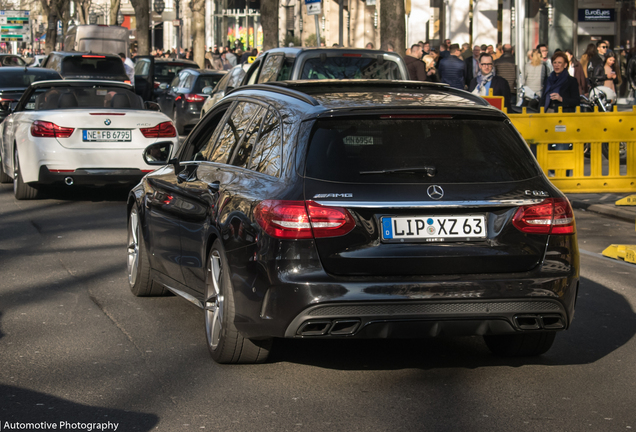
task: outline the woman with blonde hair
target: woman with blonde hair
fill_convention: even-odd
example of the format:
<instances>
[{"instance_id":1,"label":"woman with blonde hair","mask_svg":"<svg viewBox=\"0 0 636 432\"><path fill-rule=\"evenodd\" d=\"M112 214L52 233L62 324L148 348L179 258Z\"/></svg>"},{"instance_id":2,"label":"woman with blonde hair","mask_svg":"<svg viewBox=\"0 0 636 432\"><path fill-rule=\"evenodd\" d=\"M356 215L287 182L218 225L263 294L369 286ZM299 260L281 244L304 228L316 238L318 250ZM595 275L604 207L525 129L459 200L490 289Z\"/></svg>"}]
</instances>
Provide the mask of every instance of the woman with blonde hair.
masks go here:
<instances>
[{"instance_id":1,"label":"woman with blonde hair","mask_svg":"<svg viewBox=\"0 0 636 432\"><path fill-rule=\"evenodd\" d=\"M524 85L528 87L540 97L545 84L545 81L548 75L548 68L542 60L541 52L535 48L532 52L531 60L526 63L524 74Z\"/></svg>"},{"instance_id":2,"label":"woman with blonde hair","mask_svg":"<svg viewBox=\"0 0 636 432\"><path fill-rule=\"evenodd\" d=\"M426 55L421 59L425 64L426 73L427 77L427 81L432 82L439 82L437 75L437 71L435 67L435 61L433 55Z\"/></svg>"}]
</instances>

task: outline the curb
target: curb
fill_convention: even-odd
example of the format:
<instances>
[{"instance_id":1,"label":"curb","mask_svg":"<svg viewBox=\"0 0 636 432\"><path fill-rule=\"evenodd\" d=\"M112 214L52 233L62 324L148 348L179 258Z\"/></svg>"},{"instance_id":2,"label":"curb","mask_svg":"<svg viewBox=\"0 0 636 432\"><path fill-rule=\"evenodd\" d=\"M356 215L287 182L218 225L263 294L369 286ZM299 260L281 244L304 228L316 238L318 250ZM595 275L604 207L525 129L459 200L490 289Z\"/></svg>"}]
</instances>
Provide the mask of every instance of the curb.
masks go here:
<instances>
[{"instance_id":1,"label":"curb","mask_svg":"<svg viewBox=\"0 0 636 432\"><path fill-rule=\"evenodd\" d=\"M636 212L614 207L616 206L612 204L591 204L578 201L571 201L572 207L576 209L580 209L600 214L611 217L628 222L633 223L636 221Z\"/></svg>"}]
</instances>

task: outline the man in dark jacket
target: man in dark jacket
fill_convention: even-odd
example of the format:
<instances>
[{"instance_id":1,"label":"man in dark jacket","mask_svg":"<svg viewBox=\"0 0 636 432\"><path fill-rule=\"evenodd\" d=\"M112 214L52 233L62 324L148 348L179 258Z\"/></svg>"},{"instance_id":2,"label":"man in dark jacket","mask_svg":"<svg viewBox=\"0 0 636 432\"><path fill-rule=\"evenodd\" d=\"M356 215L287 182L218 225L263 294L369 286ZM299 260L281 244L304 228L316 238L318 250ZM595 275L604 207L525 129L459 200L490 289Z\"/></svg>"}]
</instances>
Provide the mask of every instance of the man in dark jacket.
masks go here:
<instances>
[{"instance_id":1,"label":"man in dark jacket","mask_svg":"<svg viewBox=\"0 0 636 432\"><path fill-rule=\"evenodd\" d=\"M422 56L422 52L421 48L418 44L414 44L411 48L411 54L404 57L405 61L409 74L410 80L421 81L426 81L426 71L424 62L421 61Z\"/></svg>"},{"instance_id":2,"label":"man in dark jacket","mask_svg":"<svg viewBox=\"0 0 636 432\"><path fill-rule=\"evenodd\" d=\"M483 52L480 56L480 70L478 74L471 82L469 86L468 91L481 96L489 96L491 89L493 92L493 96L504 96L504 106L510 111L510 88L507 81L503 78L494 74L493 69L494 64L493 63L492 55Z\"/></svg>"},{"instance_id":3,"label":"man in dark jacket","mask_svg":"<svg viewBox=\"0 0 636 432\"><path fill-rule=\"evenodd\" d=\"M466 86L469 86L472 80L478 73L480 69L479 64L479 57L481 52L481 48L479 45L475 45L472 51L472 55L465 60L466 68Z\"/></svg>"},{"instance_id":4,"label":"man in dark jacket","mask_svg":"<svg viewBox=\"0 0 636 432\"><path fill-rule=\"evenodd\" d=\"M597 45L597 55L593 57L588 65L588 77L590 81L591 86L594 87L599 85L603 85L603 83L607 78L605 75L603 67L605 62L606 55L609 47L608 43L604 41L598 41L596 45ZM602 71L601 76L596 76L595 72L597 69ZM591 70L592 74L589 74Z\"/></svg>"},{"instance_id":5,"label":"man in dark jacket","mask_svg":"<svg viewBox=\"0 0 636 432\"><path fill-rule=\"evenodd\" d=\"M450 55L440 61L439 68L440 81L448 84L452 87L458 89L463 90L465 86L465 62L460 58L461 54L460 49L458 44L452 44L450 47Z\"/></svg>"},{"instance_id":6,"label":"man in dark jacket","mask_svg":"<svg viewBox=\"0 0 636 432\"><path fill-rule=\"evenodd\" d=\"M516 71L515 60L511 44L503 44L503 53L501 57L494 61L496 75L506 79L509 85L512 95L516 95Z\"/></svg>"}]
</instances>

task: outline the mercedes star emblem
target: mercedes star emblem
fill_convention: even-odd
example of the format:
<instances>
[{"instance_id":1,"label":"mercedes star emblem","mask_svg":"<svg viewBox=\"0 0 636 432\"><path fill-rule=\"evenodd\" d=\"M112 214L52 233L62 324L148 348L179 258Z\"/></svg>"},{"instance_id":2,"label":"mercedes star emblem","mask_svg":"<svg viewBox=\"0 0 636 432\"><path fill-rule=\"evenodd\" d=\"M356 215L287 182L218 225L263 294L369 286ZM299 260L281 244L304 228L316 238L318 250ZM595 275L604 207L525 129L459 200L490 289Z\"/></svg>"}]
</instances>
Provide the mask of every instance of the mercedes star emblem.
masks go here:
<instances>
[{"instance_id":1,"label":"mercedes star emblem","mask_svg":"<svg viewBox=\"0 0 636 432\"><path fill-rule=\"evenodd\" d=\"M439 200L440 199L444 196L444 192L441 186L436 185L432 185L427 188L427 193L429 197L435 200Z\"/></svg>"},{"instance_id":2,"label":"mercedes star emblem","mask_svg":"<svg viewBox=\"0 0 636 432\"><path fill-rule=\"evenodd\" d=\"M106 119L104 122L105 125L108 126L111 124L111 120L110 119Z\"/></svg>"}]
</instances>

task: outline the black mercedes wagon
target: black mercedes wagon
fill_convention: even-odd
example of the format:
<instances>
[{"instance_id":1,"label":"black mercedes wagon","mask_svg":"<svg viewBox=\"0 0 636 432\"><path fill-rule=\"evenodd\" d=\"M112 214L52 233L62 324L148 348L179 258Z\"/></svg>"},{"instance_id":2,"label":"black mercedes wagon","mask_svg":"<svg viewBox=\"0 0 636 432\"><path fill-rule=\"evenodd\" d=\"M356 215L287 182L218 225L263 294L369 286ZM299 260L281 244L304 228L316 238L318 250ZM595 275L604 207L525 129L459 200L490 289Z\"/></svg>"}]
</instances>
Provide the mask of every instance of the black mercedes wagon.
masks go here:
<instances>
[{"instance_id":1,"label":"black mercedes wagon","mask_svg":"<svg viewBox=\"0 0 636 432\"><path fill-rule=\"evenodd\" d=\"M550 183L507 116L472 94L437 84L390 81L294 81L241 87L229 93L194 129L176 155L171 153L170 143L155 143L145 151L148 164L163 165L132 190L128 203L128 269L131 291L138 296L177 294L203 309L208 348L217 363L265 362L274 338L415 338L448 335L481 335L493 354L507 356L541 355L551 347L556 333L571 326L579 282L579 257L573 213L567 198Z\"/></svg>"}]
</instances>

